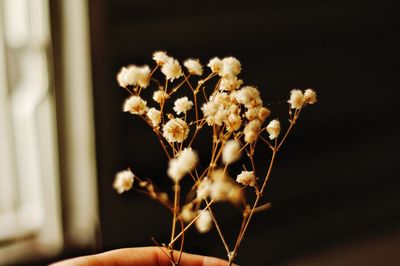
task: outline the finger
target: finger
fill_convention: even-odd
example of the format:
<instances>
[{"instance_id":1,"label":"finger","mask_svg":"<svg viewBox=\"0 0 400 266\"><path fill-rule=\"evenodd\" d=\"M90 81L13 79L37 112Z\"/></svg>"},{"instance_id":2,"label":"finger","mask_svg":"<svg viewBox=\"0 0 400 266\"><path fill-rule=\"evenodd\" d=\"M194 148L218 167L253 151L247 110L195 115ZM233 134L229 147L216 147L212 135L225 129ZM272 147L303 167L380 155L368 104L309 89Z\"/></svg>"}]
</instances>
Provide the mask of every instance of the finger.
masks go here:
<instances>
[{"instance_id":1,"label":"finger","mask_svg":"<svg viewBox=\"0 0 400 266\"><path fill-rule=\"evenodd\" d=\"M84 266L101 266L110 265L121 266L128 265L132 266L136 265L147 266L171 266L170 258L167 255L163 253L161 249L157 247L141 247L139 248L128 248L115 250L99 254L89 256L85 256L60 262L53 265L54 266ZM217 266L226 266L227 262L223 260L211 257L183 253L180 264L182 266L204 266L208 265ZM175 251L174 254L175 259L177 259L179 252Z\"/></svg>"}]
</instances>

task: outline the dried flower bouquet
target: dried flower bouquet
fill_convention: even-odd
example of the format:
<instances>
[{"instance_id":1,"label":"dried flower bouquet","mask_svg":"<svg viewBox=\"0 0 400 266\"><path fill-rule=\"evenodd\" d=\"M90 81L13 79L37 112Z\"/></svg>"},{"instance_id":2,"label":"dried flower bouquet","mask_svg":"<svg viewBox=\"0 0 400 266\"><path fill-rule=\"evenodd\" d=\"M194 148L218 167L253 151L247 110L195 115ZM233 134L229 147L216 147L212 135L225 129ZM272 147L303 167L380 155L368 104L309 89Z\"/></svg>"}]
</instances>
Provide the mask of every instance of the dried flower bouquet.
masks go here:
<instances>
[{"instance_id":1,"label":"dried flower bouquet","mask_svg":"<svg viewBox=\"0 0 400 266\"><path fill-rule=\"evenodd\" d=\"M278 118L265 123L270 114L270 110L264 106L258 89L252 86L243 86L243 81L237 77L241 71L241 63L234 57L212 58L207 65L211 71L205 75L202 64L196 59L188 59L184 62L185 72L177 60L161 51L153 53L153 59L156 63L155 67L130 65L121 69L117 76L118 84L130 94L123 106L123 111L140 116L156 135L169 161L169 165L166 174L172 181L172 195L159 191L151 180L139 178L129 169L116 173L114 187L119 194L128 191L133 187L157 200L171 211L172 215L171 235L168 243L162 244L165 255L169 257L173 266L179 264L183 248L185 232L194 225L200 233L206 233L214 226L227 253L229 265L232 264L255 212L270 208L270 203L261 203L277 154L285 140L298 120L300 113L305 106L316 102L316 93L311 89L291 91L289 99L289 126L283 132ZM235 242L229 245L214 214L213 205L221 201L229 201L242 212L242 221ZM202 157L201 164L198 154L192 146L195 140L206 127L212 128L211 153L206 162ZM255 150L258 142L271 151L271 158L266 161L266 176L261 176L255 168ZM153 94L151 108L142 97L142 92L148 88L153 83L156 88ZM180 181L184 178L192 179L192 187L188 195L182 195ZM231 177L230 165L243 159L242 171L236 174L236 180ZM162 83L154 77L157 70L161 71L163 79ZM187 92L187 96L176 98L177 91ZM167 102L174 100L173 110L168 110ZM248 193L254 193L254 198L249 202ZM178 251L173 250L179 244Z\"/></svg>"}]
</instances>

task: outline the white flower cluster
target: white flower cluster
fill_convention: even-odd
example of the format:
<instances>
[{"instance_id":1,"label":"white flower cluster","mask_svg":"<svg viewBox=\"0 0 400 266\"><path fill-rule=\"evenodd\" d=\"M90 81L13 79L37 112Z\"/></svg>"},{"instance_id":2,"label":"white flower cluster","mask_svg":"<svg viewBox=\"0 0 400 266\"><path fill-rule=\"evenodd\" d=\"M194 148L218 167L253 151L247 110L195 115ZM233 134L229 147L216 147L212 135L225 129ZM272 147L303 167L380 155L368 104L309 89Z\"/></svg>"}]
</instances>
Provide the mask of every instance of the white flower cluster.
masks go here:
<instances>
[{"instance_id":1,"label":"white flower cluster","mask_svg":"<svg viewBox=\"0 0 400 266\"><path fill-rule=\"evenodd\" d=\"M186 122L183 120L179 118L171 118L163 127L163 135L167 141L171 143L175 142L180 143L184 141L187 137L189 133L189 128Z\"/></svg>"},{"instance_id":2,"label":"white flower cluster","mask_svg":"<svg viewBox=\"0 0 400 266\"><path fill-rule=\"evenodd\" d=\"M232 163L236 161L240 158L241 154L241 147L238 141L234 140L230 140L225 143L225 145L222 151L222 159L223 163L228 164Z\"/></svg>"},{"instance_id":3,"label":"white flower cluster","mask_svg":"<svg viewBox=\"0 0 400 266\"><path fill-rule=\"evenodd\" d=\"M140 67L135 65L130 65L126 67L123 67L117 75L117 79L120 86L122 87L126 87L130 85L133 86L139 85L140 87L144 88L148 87L150 80L150 69L148 65Z\"/></svg>"},{"instance_id":4,"label":"white flower cluster","mask_svg":"<svg viewBox=\"0 0 400 266\"><path fill-rule=\"evenodd\" d=\"M134 181L134 174L129 169L117 173L113 184L114 189L120 194L131 189Z\"/></svg>"},{"instance_id":5,"label":"white flower cluster","mask_svg":"<svg viewBox=\"0 0 400 266\"><path fill-rule=\"evenodd\" d=\"M178 182L188 173L194 168L198 161L198 157L196 152L191 149L190 147L183 150L178 154L177 158L174 158L169 161L169 167L167 173L171 179L172 179L176 182Z\"/></svg>"},{"instance_id":6,"label":"white flower cluster","mask_svg":"<svg viewBox=\"0 0 400 266\"><path fill-rule=\"evenodd\" d=\"M166 52L160 51L158 51L153 53L153 59L160 67L161 65L161 72L165 75L166 79L171 81L172 82L183 75L182 69L179 63L179 61L174 58L167 55Z\"/></svg>"},{"instance_id":7,"label":"white flower cluster","mask_svg":"<svg viewBox=\"0 0 400 266\"><path fill-rule=\"evenodd\" d=\"M129 112L133 114L142 115L147 111L147 102L142 99L141 97L133 95L126 100L123 106L123 111L125 112Z\"/></svg>"},{"instance_id":8,"label":"white flower cluster","mask_svg":"<svg viewBox=\"0 0 400 266\"><path fill-rule=\"evenodd\" d=\"M237 183L233 182L231 178L227 175L225 171L221 169L217 169L210 173L210 178L204 178L199 184L197 190L197 200L201 200L209 198L213 199L215 201L229 201L233 203L238 203L242 199L243 195L241 190Z\"/></svg>"},{"instance_id":9,"label":"white flower cluster","mask_svg":"<svg viewBox=\"0 0 400 266\"><path fill-rule=\"evenodd\" d=\"M256 143L263 141L274 153L278 151L296 120L302 108L306 105L316 103L317 99L316 93L311 89L301 90L295 89L290 92L289 102L290 126L281 141L277 141L281 131L281 123L277 118L265 123L271 112L263 103L259 89L253 86L243 85L243 81L238 76L242 71L241 63L235 57L212 58L207 65L211 72L201 64L198 59L190 58L185 60L182 67L178 60L168 55L163 51L155 51L152 56L156 64L152 70L147 65L143 66L130 65L121 68L117 76L117 82L131 94L123 103L123 111L141 116L156 134L169 160L167 175L175 184L175 193L181 193L179 189L180 181L188 174L195 180L191 192L186 199L186 204L181 208L181 195L175 194L173 205L166 193L160 193L150 181L143 181L128 169L117 173L113 185L119 194L131 189L136 178L138 182L138 188L141 188L152 197L169 206L174 213L174 223L178 219L187 223L193 222L200 233L206 233L212 228L213 214L203 205L219 201L228 201L240 207L243 203L246 208L250 208L246 201L244 191L252 186L256 193L257 201L263 192L270 170L259 191L253 158ZM205 125L212 127L212 151L210 163L200 170L196 167L199 163L199 156L191 147L199 132ZM236 180L229 176L230 166L241 158L243 152L250 158L251 169L247 170L244 164L242 172L236 175ZM152 95L153 102L148 103L140 95L149 85L153 81L156 88ZM205 85L212 78L216 83L213 89L209 90ZM165 80L159 82L153 75L157 69ZM186 89L192 93L187 96L180 95ZM269 133L270 141L261 135ZM205 78L200 77L208 70ZM197 78L197 84L192 80Z\"/></svg>"},{"instance_id":10,"label":"white flower cluster","mask_svg":"<svg viewBox=\"0 0 400 266\"><path fill-rule=\"evenodd\" d=\"M306 89L303 94L302 90L293 89L290 94L290 98L288 101L292 109L300 109L302 108L304 104L313 104L317 102L317 99L315 91L311 89Z\"/></svg>"},{"instance_id":11,"label":"white flower cluster","mask_svg":"<svg viewBox=\"0 0 400 266\"><path fill-rule=\"evenodd\" d=\"M256 183L256 179L253 171L242 171L241 174L238 175L236 181L241 184L243 185L254 186Z\"/></svg>"},{"instance_id":12,"label":"white flower cluster","mask_svg":"<svg viewBox=\"0 0 400 266\"><path fill-rule=\"evenodd\" d=\"M188 99L189 98L185 96L185 97L180 98L175 101L173 109L178 115L182 113L186 114L192 107L193 106L193 102Z\"/></svg>"}]
</instances>

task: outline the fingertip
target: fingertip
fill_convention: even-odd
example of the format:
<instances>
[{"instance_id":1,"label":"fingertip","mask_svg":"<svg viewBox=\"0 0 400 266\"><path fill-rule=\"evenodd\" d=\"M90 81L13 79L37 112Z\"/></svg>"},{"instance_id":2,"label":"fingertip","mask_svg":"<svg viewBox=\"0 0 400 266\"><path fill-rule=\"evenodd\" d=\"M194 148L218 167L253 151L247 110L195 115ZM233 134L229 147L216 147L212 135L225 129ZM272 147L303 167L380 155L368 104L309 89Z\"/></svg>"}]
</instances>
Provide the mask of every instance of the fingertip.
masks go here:
<instances>
[{"instance_id":1,"label":"fingertip","mask_svg":"<svg viewBox=\"0 0 400 266\"><path fill-rule=\"evenodd\" d=\"M203 259L203 266L227 266L228 264L228 262L224 260L218 258L205 256ZM234 266L239 266L236 264L231 264Z\"/></svg>"}]
</instances>

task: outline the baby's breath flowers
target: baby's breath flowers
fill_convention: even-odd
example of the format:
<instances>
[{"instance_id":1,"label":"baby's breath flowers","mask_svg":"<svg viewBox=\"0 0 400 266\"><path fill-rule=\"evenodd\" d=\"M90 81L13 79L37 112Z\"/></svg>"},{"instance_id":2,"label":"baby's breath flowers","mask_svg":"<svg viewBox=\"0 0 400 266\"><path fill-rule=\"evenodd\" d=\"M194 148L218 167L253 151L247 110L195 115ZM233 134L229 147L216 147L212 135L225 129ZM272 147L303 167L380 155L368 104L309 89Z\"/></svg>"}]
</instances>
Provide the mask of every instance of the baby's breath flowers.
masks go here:
<instances>
[{"instance_id":1,"label":"baby's breath flowers","mask_svg":"<svg viewBox=\"0 0 400 266\"><path fill-rule=\"evenodd\" d=\"M117 172L113 185L114 189L120 194L131 189L134 181L134 175L131 171L130 169L122 171L118 173Z\"/></svg>"},{"instance_id":2,"label":"baby's breath flowers","mask_svg":"<svg viewBox=\"0 0 400 266\"><path fill-rule=\"evenodd\" d=\"M142 99L141 97L133 95L126 100L123 106L123 111L125 112L129 112L133 114L142 115L147 111L147 102Z\"/></svg>"},{"instance_id":3,"label":"baby's breath flowers","mask_svg":"<svg viewBox=\"0 0 400 266\"><path fill-rule=\"evenodd\" d=\"M166 79L171 81L172 82L183 75L182 69L179 63L176 59L171 58L167 58L169 59L163 64L161 68L161 72L165 75Z\"/></svg>"},{"instance_id":4,"label":"baby's breath flowers","mask_svg":"<svg viewBox=\"0 0 400 266\"><path fill-rule=\"evenodd\" d=\"M206 233L211 230L212 224L212 217L209 210L203 210L201 211L200 211L198 219L196 221L196 227L200 233Z\"/></svg>"},{"instance_id":5,"label":"baby's breath flowers","mask_svg":"<svg viewBox=\"0 0 400 266\"><path fill-rule=\"evenodd\" d=\"M123 67L121 70L118 74L117 77L118 82L121 87L126 87L130 85L134 86L138 85L143 88L144 88L148 87L150 80L150 70L149 66L144 66L140 67L135 65L129 65L131 66Z\"/></svg>"},{"instance_id":6,"label":"baby's breath flowers","mask_svg":"<svg viewBox=\"0 0 400 266\"><path fill-rule=\"evenodd\" d=\"M230 140L226 142L222 152L222 161L226 164L232 163L236 161L240 158L241 153L240 148L241 148L239 142L235 140Z\"/></svg>"},{"instance_id":7,"label":"baby's breath flowers","mask_svg":"<svg viewBox=\"0 0 400 266\"><path fill-rule=\"evenodd\" d=\"M254 186L256 182L256 179L254 174L253 171L242 171L237 177L236 181L241 184L247 186Z\"/></svg>"},{"instance_id":8,"label":"baby's breath flowers","mask_svg":"<svg viewBox=\"0 0 400 266\"><path fill-rule=\"evenodd\" d=\"M169 176L170 177L175 181L177 182L181 180L187 173L193 169L198 161L198 158L197 153L192 150L192 148L186 148L178 154L177 158L171 159L169 162L169 167L167 172Z\"/></svg>"},{"instance_id":9,"label":"baby's breath flowers","mask_svg":"<svg viewBox=\"0 0 400 266\"><path fill-rule=\"evenodd\" d=\"M239 75L242 71L242 64L234 57L212 58L204 69L199 60L190 58L183 61L183 68L178 60L163 51L155 51L153 55L153 67L130 65L121 68L117 76L118 84L130 93L123 105L123 111L141 117L156 135L168 160L168 167L163 174L170 180L172 187L170 194L158 190L156 186L150 179L142 180L128 169L116 174L113 186L119 194L129 190L133 187L158 201L169 209L172 214L171 236L169 242L162 245L168 248L171 265L178 265L180 256L174 255L174 245L179 241L182 248L184 244L184 234L193 227L201 233L206 233L215 228L228 255L229 265L234 261L241 243L255 212L265 209L271 204L262 202L277 154L299 117L301 110L307 106L316 103L317 97L315 91L309 88L304 91L299 89L292 90L287 100L289 107L289 123L280 123L278 118L270 120L271 110L265 106L259 88L245 84ZM234 243L228 243L213 213L214 205L220 202L227 202L242 211L242 225L238 230L238 234ZM255 169L255 150L259 145L271 151L271 159L262 158L265 162L265 169ZM208 157L200 157L194 147L195 144L200 145L211 143L211 152ZM211 141L194 141L203 137L202 132L205 127L211 128L212 136ZM153 101L147 102L143 97L143 90L150 91ZM185 190L180 187L192 182L188 194L184 195ZM240 174L234 166L242 165ZM162 74L153 76L158 69ZM163 80L157 80L156 76L161 76ZM246 197L251 193L255 193L253 197ZM213 86L208 86L212 80Z\"/></svg>"},{"instance_id":10,"label":"baby's breath flowers","mask_svg":"<svg viewBox=\"0 0 400 266\"><path fill-rule=\"evenodd\" d=\"M182 143L187 137L189 132L189 128L186 122L183 120L179 118L171 118L163 127L163 135L167 141L171 143L174 142Z\"/></svg>"},{"instance_id":11,"label":"baby's breath flowers","mask_svg":"<svg viewBox=\"0 0 400 266\"><path fill-rule=\"evenodd\" d=\"M200 64L199 60L193 59L187 59L184 63L184 65L187 69L190 74L201 76L203 73L203 71L201 63Z\"/></svg>"},{"instance_id":12,"label":"baby's breath flowers","mask_svg":"<svg viewBox=\"0 0 400 266\"><path fill-rule=\"evenodd\" d=\"M156 127L160 124L161 120L161 112L155 108L150 108L147 113L147 115L153 126Z\"/></svg>"},{"instance_id":13,"label":"baby's breath flowers","mask_svg":"<svg viewBox=\"0 0 400 266\"><path fill-rule=\"evenodd\" d=\"M277 138L280 132L280 124L279 120L275 119L268 124L268 125L266 129L269 134L269 138L272 140Z\"/></svg>"},{"instance_id":14,"label":"baby's breath flowers","mask_svg":"<svg viewBox=\"0 0 400 266\"><path fill-rule=\"evenodd\" d=\"M173 109L178 115L182 113L186 114L192 107L193 106L193 102L187 99L189 98L185 96L185 97L180 98L175 101Z\"/></svg>"}]
</instances>

